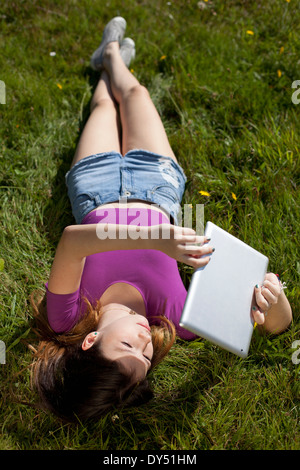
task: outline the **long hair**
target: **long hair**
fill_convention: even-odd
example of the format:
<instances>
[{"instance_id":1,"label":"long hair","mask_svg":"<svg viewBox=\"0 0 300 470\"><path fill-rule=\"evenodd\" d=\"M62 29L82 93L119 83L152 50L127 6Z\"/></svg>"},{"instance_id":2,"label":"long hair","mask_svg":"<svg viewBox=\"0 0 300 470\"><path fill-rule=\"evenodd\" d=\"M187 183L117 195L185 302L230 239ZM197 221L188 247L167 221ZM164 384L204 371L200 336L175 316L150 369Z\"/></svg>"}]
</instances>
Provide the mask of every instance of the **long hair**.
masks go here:
<instances>
[{"instance_id":1,"label":"long hair","mask_svg":"<svg viewBox=\"0 0 300 470\"><path fill-rule=\"evenodd\" d=\"M87 350L83 351L81 345L86 335L97 328L102 314L101 304L99 300L94 307L86 300L87 307L85 315L70 332L62 334L54 333L49 324L47 318L45 298L37 303L32 294L31 301L37 325L36 332L40 340L32 366L31 383L38 393L41 407L50 411L65 421L71 422L93 418L98 418L106 414L112 409L127 406L135 406L149 401L153 395L147 377L139 383L133 383L132 377L121 371L117 361L106 359L101 352L101 347L92 347ZM163 316L156 317L160 324L151 326L153 349L153 356L150 371L166 356L175 340L175 329L173 324Z\"/></svg>"}]
</instances>

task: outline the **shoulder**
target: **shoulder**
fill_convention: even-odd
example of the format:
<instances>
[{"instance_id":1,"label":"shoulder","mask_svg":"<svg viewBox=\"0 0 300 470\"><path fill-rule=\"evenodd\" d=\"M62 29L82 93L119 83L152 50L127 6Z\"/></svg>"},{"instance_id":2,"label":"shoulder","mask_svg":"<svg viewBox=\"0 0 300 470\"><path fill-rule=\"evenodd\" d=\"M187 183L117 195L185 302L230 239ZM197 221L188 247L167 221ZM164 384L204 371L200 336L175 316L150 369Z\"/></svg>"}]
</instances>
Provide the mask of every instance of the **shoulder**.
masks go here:
<instances>
[{"instance_id":1,"label":"shoulder","mask_svg":"<svg viewBox=\"0 0 300 470\"><path fill-rule=\"evenodd\" d=\"M81 308L81 300L79 288L74 292L66 294L57 294L50 291L46 283L46 300L47 316L49 324L53 331L57 333L61 333L66 332L73 328L80 316Z\"/></svg>"}]
</instances>

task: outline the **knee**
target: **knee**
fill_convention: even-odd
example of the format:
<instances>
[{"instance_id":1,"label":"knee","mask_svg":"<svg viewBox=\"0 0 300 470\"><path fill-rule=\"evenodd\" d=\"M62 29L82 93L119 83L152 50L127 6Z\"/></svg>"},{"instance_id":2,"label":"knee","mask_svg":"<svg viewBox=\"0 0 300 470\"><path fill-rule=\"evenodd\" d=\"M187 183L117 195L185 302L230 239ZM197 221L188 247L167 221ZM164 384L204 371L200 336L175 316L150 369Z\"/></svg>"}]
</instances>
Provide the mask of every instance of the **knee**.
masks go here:
<instances>
[{"instance_id":1,"label":"knee","mask_svg":"<svg viewBox=\"0 0 300 470\"><path fill-rule=\"evenodd\" d=\"M100 107L103 108L104 108L109 111L110 110L114 111L116 107L114 102L110 99L106 98L95 98L91 100L90 110L91 114L95 109Z\"/></svg>"},{"instance_id":2,"label":"knee","mask_svg":"<svg viewBox=\"0 0 300 470\"><path fill-rule=\"evenodd\" d=\"M130 88L129 89L126 94L126 98L129 99L139 98L142 97L146 98L150 98L149 92L148 91L146 87L140 84L136 84Z\"/></svg>"}]
</instances>

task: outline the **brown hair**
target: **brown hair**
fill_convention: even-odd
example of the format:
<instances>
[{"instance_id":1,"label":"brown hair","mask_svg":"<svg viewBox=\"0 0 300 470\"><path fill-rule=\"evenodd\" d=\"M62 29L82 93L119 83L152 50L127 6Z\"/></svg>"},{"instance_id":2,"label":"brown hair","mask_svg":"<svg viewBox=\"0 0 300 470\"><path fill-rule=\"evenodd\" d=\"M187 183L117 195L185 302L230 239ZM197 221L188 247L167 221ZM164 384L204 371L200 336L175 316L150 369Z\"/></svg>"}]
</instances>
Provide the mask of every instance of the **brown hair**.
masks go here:
<instances>
[{"instance_id":1,"label":"brown hair","mask_svg":"<svg viewBox=\"0 0 300 470\"><path fill-rule=\"evenodd\" d=\"M42 301L36 302L32 294L31 301L37 325L36 332L40 340L32 367L31 380L39 395L42 408L49 410L62 419L68 421L84 420L91 418L99 418L114 408L137 405L149 401L153 395L147 378L138 383L132 383L132 378L121 371L117 362L109 360L102 355L101 348L92 347L84 352L81 347L83 341L86 335L97 328L101 317L102 310L99 300L94 307L86 299L87 309L85 314L69 333L57 334L52 330L47 319L45 296ZM173 324L163 316L157 316L158 325L151 326L153 349L153 356L150 370L162 361L175 341L175 329Z\"/></svg>"}]
</instances>

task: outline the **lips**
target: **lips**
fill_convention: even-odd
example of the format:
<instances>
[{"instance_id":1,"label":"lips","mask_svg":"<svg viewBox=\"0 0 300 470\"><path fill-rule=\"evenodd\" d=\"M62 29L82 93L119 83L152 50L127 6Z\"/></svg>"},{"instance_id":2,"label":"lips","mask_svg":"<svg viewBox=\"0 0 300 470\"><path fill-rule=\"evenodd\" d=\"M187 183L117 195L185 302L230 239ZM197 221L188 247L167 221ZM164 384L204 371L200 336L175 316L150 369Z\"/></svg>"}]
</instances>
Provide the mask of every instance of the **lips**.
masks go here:
<instances>
[{"instance_id":1,"label":"lips","mask_svg":"<svg viewBox=\"0 0 300 470\"><path fill-rule=\"evenodd\" d=\"M143 327L149 331L150 333L151 331L151 330L149 326L145 324L139 323L137 324Z\"/></svg>"}]
</instances>

